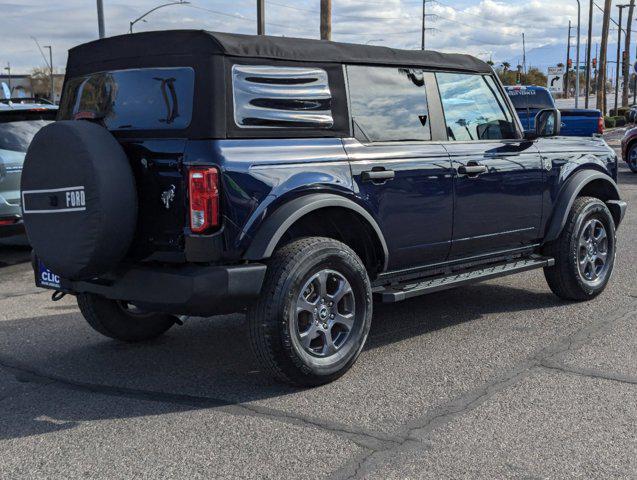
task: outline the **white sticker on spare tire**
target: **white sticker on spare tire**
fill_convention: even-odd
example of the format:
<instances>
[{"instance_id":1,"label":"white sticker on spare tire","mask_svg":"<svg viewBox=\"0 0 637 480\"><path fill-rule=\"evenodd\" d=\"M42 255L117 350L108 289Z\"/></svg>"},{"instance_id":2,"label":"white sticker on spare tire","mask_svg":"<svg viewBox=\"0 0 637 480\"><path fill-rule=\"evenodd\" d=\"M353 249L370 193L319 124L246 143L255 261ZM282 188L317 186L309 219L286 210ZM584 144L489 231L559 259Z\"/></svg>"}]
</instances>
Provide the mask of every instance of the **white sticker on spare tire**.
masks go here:
<instances>
[{"instance_id":1,"label":"white sticker on spare tire","mask_svg":"<svg viewBox=\"0 0 637 480\"><path fill-rule=\"evenodd\" d=\"M24 214L49 213L58 213L86 211L86 199L84 186L77 186L75 187L69 187L54 189L30 190L22 192L22 202ZM54 194L62 196L62 204L58 204L49 209L43 209L29 210L27 207L26 197L33 194Z\"/></svg>"}]
</instances>

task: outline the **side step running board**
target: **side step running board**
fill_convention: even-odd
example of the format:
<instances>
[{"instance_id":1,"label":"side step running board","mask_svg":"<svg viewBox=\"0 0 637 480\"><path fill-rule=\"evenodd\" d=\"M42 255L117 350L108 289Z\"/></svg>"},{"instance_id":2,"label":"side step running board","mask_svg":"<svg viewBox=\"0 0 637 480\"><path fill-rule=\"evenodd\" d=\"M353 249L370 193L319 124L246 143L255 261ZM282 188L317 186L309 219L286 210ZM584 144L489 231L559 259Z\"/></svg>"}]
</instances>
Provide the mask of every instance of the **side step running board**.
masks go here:
<instances>
[{"instance_id":1,"label":"side step running board","mask_svg":"<svg viewBox=\"0 0 637 480\"><path fill-rule=\"evenodd\" d=\"M375 291L383 303L393 303L419 296L478 282L513 274L536 269L553 266L556 261L552 258L538 256L484 267L467 271L458 272L448 275L431 278L424 281L412 281L401 284L392 285Z\"/></svg>"}]
</instances>

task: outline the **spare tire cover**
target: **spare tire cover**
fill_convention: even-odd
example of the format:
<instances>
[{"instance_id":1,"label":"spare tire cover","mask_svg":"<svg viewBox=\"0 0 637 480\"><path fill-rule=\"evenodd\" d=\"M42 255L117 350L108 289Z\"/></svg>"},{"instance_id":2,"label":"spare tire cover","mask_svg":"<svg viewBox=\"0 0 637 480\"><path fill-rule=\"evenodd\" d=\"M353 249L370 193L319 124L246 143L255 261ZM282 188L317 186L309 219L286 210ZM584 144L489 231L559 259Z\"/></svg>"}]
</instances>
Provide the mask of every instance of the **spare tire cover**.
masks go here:
<instances>
[{"instance_id":1,"label":"spare tire cover","mask_svg":"<svg viewBox=\"0 0 637 480\"><path fill-rule=\"evenodd\" d=\"M28 238L36 254L46 267L61 277L73 280L89 279L109 271L121 261L128 251L134 236L137 219L137 197L134 176L128 159L121 146L108 130L96 124L85 121L59 121L46 126L36 134L26 154L21 183L24 220Z\"/></svg>"}]
</instances>

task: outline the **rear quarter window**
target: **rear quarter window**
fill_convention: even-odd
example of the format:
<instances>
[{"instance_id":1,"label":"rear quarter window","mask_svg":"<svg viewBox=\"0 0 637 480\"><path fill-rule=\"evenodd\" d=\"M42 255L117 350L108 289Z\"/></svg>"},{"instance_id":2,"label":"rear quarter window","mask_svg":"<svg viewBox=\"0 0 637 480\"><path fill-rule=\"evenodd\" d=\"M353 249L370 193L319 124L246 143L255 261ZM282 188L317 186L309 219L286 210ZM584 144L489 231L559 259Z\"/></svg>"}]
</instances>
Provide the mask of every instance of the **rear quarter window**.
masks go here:
<instances>
[{"instance_id":1,"label":"rear quarter window","mask_svg":"<svg viewBox=\"0 0 637 480\"><path fill-rule=\"evenodd\" d=\"M150 68L101 72L70 79L66 83L60 107L60 119L100 119L109 130L180 130L188 128L192 119L194 88L194 69L187 67L177 68Z\"/></svg>"},{"instance_id":2,"label":"rear quarter window","mask_svg":"<svg viewBox=\"0 0 637 480\"><path fill-rule=\"evenodd\" d=\"M527 109L537 110L554 108L554 103L549 93L543 90L527 89L508 89L507 92L513 104L516 109Z\"/></svg>"}]
</instances>

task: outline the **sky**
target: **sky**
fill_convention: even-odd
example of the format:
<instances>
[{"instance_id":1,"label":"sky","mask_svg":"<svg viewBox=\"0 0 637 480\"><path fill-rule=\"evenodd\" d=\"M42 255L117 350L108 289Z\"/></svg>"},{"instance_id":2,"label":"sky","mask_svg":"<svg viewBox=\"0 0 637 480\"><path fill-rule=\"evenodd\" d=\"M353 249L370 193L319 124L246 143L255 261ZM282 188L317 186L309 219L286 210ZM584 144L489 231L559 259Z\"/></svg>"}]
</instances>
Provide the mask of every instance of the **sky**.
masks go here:
<instances>
[{"instance_id":1,"label":"sky","mask_svg":"<svg viewBox=\"0 0 637 480\"><path fill-rule=\"evenodd\" d=\"M522 54L522 32L525 32L527 52L566 51L568 20L577 23L577 0L427 0L427 24L432 30L427 31L427 48L448 52L465 52L493 62L516 61ZM34 39L42 46L52 44L55 70L63 72L66 61L66 52L71 47L97 38L96 0L0 0L0 67L5 67L9 61L13 73L27 73L34 67L46 65ZM420 48L422 0L333 0L333 40L412 49ZM149 15L146 21L135 24L135 31L191 28L241 33L256 33L256 0L191 0L191 4L165 7ZM266 0L266 29L268 34L295 37L318 38L320 0ZM107 36L127 34L130 21L154 7L171 0L104 0ZM582 43L586 41L588 17L588 0L582 0ZM594 9L594 42L600 42L601 11ZM615 39L618 31L614 28L610 36ZM623 0L615 0L612 4L627 3ZM613 17L617 18L617 8L613 8ZM595 0L600 6L604 0ZM543 63L541 58L534 61Z\"/></svg>"}]
</instances>

